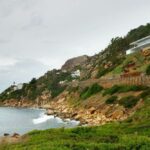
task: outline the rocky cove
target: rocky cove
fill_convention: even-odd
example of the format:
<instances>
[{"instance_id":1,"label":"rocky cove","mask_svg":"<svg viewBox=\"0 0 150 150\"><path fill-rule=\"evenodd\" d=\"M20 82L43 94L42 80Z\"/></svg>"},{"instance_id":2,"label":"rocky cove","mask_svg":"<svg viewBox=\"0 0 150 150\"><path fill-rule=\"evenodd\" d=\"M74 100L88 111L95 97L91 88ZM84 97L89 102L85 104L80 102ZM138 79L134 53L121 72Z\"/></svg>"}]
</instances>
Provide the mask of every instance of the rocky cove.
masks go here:
<instances>
[{"instance_id":1,"label":"rocky cove","mask_svg":"<svg viewBox=\"0 0 150 150\"><path fill-rule=\"evenodd\" d=\"M86 125L90 126L101 125L105 124L109 122L117 121L121 121L126 119L136 111L142 104L142 100L139 101L137 105L133 108L128 110L118 104L115 104L107 105L102 101L104 100L99 100L101 97L99 95L90 100L84 104L84 102L81 103L83 104L79 106L75 106L70 103L70 94L66 91L53 100L47 100L46 98L42 100L40 100L40 105L39 103L28 100L23 100L19 101L12 99L13 100L4 101L2 105L5 106L17 107L26 108L42 108L46 109L46 114L49 115L53 115L57 117L59 117L63 119L71 119L75 120L80 121L80 125ZM77 96L73 95L73 98L74 96L77 100ZM137 91L136 95L140 94Z\"/></svg>"}]
</instances>

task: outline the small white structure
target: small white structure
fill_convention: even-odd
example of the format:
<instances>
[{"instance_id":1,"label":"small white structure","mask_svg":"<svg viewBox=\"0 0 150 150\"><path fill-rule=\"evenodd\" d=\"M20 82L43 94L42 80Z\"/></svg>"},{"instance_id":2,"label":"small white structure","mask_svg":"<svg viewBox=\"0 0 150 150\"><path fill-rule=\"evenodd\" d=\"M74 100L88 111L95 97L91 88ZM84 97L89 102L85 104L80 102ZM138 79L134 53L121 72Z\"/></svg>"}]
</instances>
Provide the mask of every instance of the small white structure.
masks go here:
<instances>
[{"instance_id":1,"label":"small white structure","mask_svg":"<svg viewBox=\"0 0 150 150\"><path fill-rule=\"evenodd\" d=\"M64 80L66 81L60 81L59 84L62 85L66 83L68 81Z\"/></svg>"},{"instance_id":2,"label":"small white structure","mask_svg":"<svg viewBox=\"0 0 150 150\"><path fill-rule=\"evenodd\" d=\"M68 71L66 70L62 70L63 73L66 73Z\"/></svg>"},{"instance_id":3,"label":"small white structure","mask_svg":"<svg viewBox=\"0 0 150 150\"><path fill-rule=\"evenodd\" d=\"M72 78L80 77L80 70L75 70L77 71L72 72L71 76L74 77Z\"/></svg>"},{"instance_id":4,"label":"small white structure","mask_svg":"<svg viewBox=\"0 0 150 150\"><path fill-rule=\"evenodd\" d=\"M150 47L150 36L148 36L146 37L141 39L134 42L130 44L132 47L132 48L126 51L126 53L127 55L133 53L137 51L139 51L147 47Z\"/></svg>"},{"instance_id":5,"label":"small white structure","mask_svg":"<svg viewBox=\"0 0 150 150\"><path fill-rule=\"evenodd\" d=\"M15 85L13 86L13 90L16 91L17 90L21 90L23 88L23 84L21 83L17 85Z\"/></svg>"}]
</instances>

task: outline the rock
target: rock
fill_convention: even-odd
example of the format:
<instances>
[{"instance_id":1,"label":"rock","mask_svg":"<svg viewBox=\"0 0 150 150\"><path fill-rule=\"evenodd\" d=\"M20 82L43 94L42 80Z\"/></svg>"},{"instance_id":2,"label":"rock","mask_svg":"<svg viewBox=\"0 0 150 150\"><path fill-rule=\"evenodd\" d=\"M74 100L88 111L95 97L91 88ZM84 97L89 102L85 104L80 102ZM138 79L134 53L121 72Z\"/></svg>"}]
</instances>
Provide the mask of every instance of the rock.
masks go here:
<instances>
[{"instance_id":1,"label":"rock","mask_svg":"<svg viewBox=\"0 0 150 150\"><path fill-rule=\"evenodd\" d=\"M78 113L74 113L74 115L73 113L71 117L73 118L78 115Z\"/></svg>"},{"instance_id":2,"label":"rock","mask_svg":"<svg viewBox=\"0 0 150 150\"><path fill-rule=\"evenodd\" d=\"M51 109L48 109L46 113L48 115L53 115L54 113L55 112Z\"/></svg>"},{"instance_id":3,"label":"rock","mask_svg":"<svg viewBox=\"0 0 150 150\"><path fill-rule=\"evenodd\" d=\"M11 136L14 138L19 138L21 136L17 133L15 133Z\"/></svg>"},{"instance_id":4,"label":"rock","mask_svg":"<svg viewBox=\"0 0 150 150\"><path fill-rule=\"evenodd\" d=\"M90 113L90 114L94 114L96 110L96 108L92 107L89 109Z\"/></svg>"},{"instance_id":5,"label":"rock","mask_svg":"<svg viewBox=\"0 0 150 150\"><path fill-rule=\"evenodd\" d=\"M98 71L99 70L94 70L91 74L91 78L95 79L97 77Z\"/></svg>"},{"instance_id":6,"label":"rock","mask_svg":"<svg viewBox=\"0 0 150 150\"><path fill-rule=\"evenodd\" d=\"M5 137L11 135L8 133L4 133L4 135Z\"/></svg>"},{"instance_id":7,"label":"rock","mask_svg":"<svg viewBox=\"0 0 150 150\"><path fill-rule=\"evenodd\" d=\"M69 71L73 69L77 66L84 64L88 59L88 56L84 55L82 56L81 56L70 59L67 61L65 63L62 67L62 68L60 69L65 70Z\"/></svg>"},{"instance_id":8,"label":"rock","mask_svg":"<svg viewBox=\"0 0 150 150\"><path fill-rule=\"evenodd\" d=\"M112 119L119 119L123 117L124 113L124 111L122 110L115 110L112 114Z\"/></svg>"}]
</instances>

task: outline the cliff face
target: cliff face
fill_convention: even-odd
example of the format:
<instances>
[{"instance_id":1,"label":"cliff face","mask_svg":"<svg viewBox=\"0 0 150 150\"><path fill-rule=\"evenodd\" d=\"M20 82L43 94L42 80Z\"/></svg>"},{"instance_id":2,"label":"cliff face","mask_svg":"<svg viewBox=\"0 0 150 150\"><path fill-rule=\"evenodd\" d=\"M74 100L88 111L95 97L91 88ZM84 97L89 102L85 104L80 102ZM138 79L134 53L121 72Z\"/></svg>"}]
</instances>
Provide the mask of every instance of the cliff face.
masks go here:
<instances>
[{"instance_id":1,"label":"cliff face","mask_svg":"<svg viewBox=\"0 0 150 150\"><path fill-rule=\"evenodd\" d=\"M77 57L67 60L63 66L62 66L61 70L71 71L71 70L75 69L75 67L81 66L85 63L87 62L88 58L88 56L84 55L82 56Z\"/></svg>"}]
</instances>

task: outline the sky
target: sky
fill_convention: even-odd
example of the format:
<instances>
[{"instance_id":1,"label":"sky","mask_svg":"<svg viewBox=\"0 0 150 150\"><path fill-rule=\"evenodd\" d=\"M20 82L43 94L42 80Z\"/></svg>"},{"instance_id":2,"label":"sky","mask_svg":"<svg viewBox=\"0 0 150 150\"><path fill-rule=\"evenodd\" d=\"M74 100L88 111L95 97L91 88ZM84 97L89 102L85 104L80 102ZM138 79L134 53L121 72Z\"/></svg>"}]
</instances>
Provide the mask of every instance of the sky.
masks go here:
<instances>
[{"instance_id":1,"label":"sky","mask_svg":"<svg viewBox=\"0 0 150 150\"><path fill-rule=\"evenodd\" d=\"M15 80L16 83L21 83L30 81L33 77L37 78L49 70L61 67L67 59L86 54L91 56L99 52L107 46L113 37L126 35L128 31L140 25L144 25L150 22L150 0L0 0L0 91L2 91L12 84Z\"/></svg>"}]
</instances>

